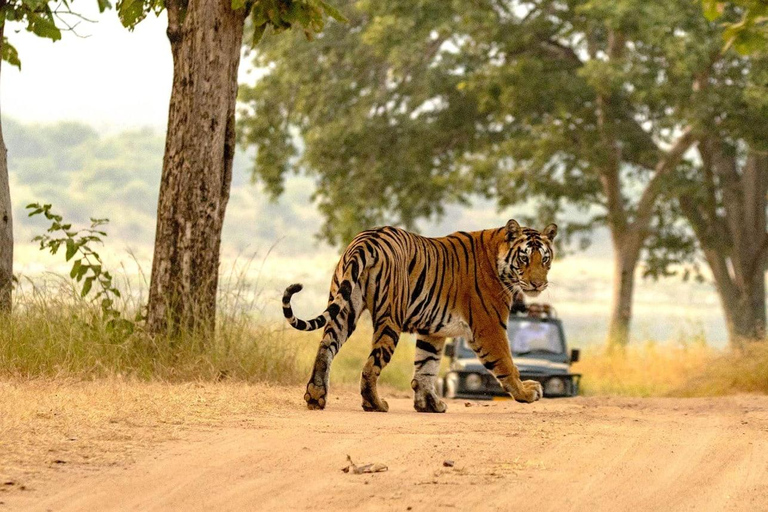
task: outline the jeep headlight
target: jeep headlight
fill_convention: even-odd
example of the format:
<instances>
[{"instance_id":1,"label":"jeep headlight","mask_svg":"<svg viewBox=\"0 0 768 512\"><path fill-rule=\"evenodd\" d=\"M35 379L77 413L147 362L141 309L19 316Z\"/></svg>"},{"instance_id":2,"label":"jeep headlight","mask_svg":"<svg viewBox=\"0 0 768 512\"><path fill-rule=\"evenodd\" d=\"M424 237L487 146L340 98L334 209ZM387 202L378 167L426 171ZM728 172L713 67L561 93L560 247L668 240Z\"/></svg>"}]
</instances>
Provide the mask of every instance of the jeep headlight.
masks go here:
<instances>
[{"instance_id":1,"label":"jeep headlight","mask_svg":"<svg viewBox=\"0 0 768 512\"><path fill-rule=\"evenodd\" d=\"M466 376L464 382L466 389L470 391L476 391L482 387L482 376L476 373L471 373Z\"/></svg>"},{"instance_id":2,"label":"jeep headlight","mask_svg":"<svg viewBox=\"0 0 768 512\"><path fill-rule=\"evenodd\" d=\"M562 395L566 394L566 382L562 378L554 377L547 380L544 389L545 395Z\"/></svg>"}]
</instances>

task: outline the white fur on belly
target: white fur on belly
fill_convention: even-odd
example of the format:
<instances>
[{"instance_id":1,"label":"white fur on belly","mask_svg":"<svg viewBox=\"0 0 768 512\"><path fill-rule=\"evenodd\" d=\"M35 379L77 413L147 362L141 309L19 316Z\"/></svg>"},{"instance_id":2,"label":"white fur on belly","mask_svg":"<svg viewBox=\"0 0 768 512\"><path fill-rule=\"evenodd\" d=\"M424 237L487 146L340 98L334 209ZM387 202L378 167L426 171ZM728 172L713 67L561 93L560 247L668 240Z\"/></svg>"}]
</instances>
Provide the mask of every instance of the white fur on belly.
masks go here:
<instances>
[{"instance_id":1,"label":"white fur on belly","mask_svg":"<svg viewBox=\"0 0 768 512\"><path fill-rule=\"evenodd\" d=\"M438 332L434 333L435 336L446 337L463 337L468 339L472 339L472 332L467 322L462 318L458 316L454 316L451 321L444 325Z\"/></svg>"}]
</instances>

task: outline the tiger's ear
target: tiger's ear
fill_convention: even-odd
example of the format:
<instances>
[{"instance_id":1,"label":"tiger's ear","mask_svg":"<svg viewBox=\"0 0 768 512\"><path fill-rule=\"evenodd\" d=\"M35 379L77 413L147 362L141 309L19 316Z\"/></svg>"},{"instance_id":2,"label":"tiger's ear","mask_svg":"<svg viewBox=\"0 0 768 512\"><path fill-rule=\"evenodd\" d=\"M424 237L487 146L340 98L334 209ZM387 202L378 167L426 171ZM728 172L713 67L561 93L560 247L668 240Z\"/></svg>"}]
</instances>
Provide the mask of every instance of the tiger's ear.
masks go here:
<instances>
[{"instance_id":1,"label":"tiger's ear","mask_svg":"<svg viewBox=\"0 0 768 512\"><path fill-rule=\"evenodd\" d=\"M547 226L542 232L542 234L548 238L551 242L556 237L558 229L556 224L552 223Z\"/></svg>"},{"instance_id":2,"label":"tiger's ear","mask_svg":"<svg viewBox=\"0 0 768 512\"><path fill-rule=\"evenodd\" d=\"M510 219L506 224L505 228L506 230L506 237L507 241L511 241L521 235L522 231L520 226L518 222L514 219Z\"/></svg>"}]
</instances>

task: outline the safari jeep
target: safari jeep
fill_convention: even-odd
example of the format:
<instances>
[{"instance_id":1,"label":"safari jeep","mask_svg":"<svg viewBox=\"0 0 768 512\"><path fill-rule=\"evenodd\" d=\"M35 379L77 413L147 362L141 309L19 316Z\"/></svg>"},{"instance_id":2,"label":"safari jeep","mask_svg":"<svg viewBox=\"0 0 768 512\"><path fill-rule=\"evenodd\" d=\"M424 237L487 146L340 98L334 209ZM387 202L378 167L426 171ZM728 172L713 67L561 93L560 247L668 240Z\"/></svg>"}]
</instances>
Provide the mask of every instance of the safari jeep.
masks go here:
<instances>
[{"instance_id":1,"label":"safari jeep","mask_svg":"<svg viewBox=\"0 0 768 512\"><path fill-rule=\"evenodd\" d=\"M507 330L514 362L518 369L522 380L535 380L542 383L545 397L559 397L574 396L578 394L581 374L570 373L570 364L579 360L579 349L574 349L568 352L562 324L556 316L554 309L549 304L532 304L527 307L527 312L520 314L510 314ZM445 346L445 356L450 358L450 368L441 381L443 397L451 398L478 399L491 399L495 397L508 397L494 377L482 365L464 338L456 338Z\"/></svg>"}]
</instances>

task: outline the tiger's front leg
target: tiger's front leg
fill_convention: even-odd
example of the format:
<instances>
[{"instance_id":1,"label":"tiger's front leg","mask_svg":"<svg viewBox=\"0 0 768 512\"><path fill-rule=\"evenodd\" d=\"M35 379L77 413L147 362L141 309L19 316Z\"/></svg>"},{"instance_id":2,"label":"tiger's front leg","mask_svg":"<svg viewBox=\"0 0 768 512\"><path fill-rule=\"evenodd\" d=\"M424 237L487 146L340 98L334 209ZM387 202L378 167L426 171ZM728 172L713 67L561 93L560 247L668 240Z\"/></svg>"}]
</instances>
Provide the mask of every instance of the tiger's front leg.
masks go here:
<instances>
[{"instance_id":1,"label":"tiger's front leg","mask_svg":"<svg viewBox=\"0 0 768 512\"><path fill-rule=\"evenodd\" d=\"M503 389L513 397L516 401L524 403L532 403L543 397L543 388L540 382L532 380L521 381L519 372L512 359L508 338L504 330L490 335L486 334L481 337L475 335L475 339L471 342L471 346L486 369L490 371L500 383Z\"/></svg>"},{"instance_id":2,"label":"tiger's front leg","mask_svg":"<svg viewBox=\"0 0 768 512\"><path fill-rule=\"evenodd\" d=\"M410 384L414 392L414 407L416 411L423 412L442 413L446 411L446 404L440 400L436 392L435 385L445 341L445 337L436 337L417 335L414 365L414 377Z\"/></svg>"}]
</instances>

